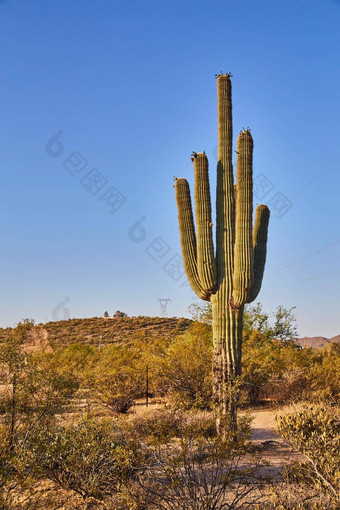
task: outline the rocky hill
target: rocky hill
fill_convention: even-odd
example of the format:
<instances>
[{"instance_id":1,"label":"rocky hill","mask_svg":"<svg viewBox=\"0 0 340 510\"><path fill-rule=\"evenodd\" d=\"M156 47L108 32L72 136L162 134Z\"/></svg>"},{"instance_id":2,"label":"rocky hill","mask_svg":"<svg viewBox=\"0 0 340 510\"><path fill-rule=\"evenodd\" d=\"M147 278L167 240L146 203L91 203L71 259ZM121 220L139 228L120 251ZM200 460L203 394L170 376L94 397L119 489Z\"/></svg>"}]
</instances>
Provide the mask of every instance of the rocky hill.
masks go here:
<instances>
[{"instance_id":1,"label":"rocky hill","mask_svg":"<svg viewBox=\"0 0 340 510\"><path fill-rule=\"evenodd\" d=\"M192 323L190 319L172 317L168 318L137 316L139 317L122 317L118 318L112 317L98 318L72 319L61 321L51 322L44 324L39 324L34 327L30 336L30 341L25 347L26 352L31 352L42 348L46 350L75 343L89 344L94 345L102 345L112 343L128 343L142 339L146 340L155 338L170 339L184 333ZM0 341L10 332L11 328L0 329Z\"/></svg>"},{"instance_id":2,"label":"rocky hill","mask_svg":"<svg viewBox=\"0 0 340 510\"><path fill-rule=\"evenodd\" d=\"M172 339L186 332L192 323L189 319L172 317L168 318L139 316L135 317L98 317L51 322L36 325L32 331L29 342L25 347L26 352L42 349L47 350L76 343L96 345L112 343L128 343L140 340L159 338ZM322 336L298 338L294 340L302 347L322 348L333 342L340 343L340 334L331 338L327 338ZM0 341L10 332L11 328L4 329L0 328Z\"/></svg>"}]
</instances>

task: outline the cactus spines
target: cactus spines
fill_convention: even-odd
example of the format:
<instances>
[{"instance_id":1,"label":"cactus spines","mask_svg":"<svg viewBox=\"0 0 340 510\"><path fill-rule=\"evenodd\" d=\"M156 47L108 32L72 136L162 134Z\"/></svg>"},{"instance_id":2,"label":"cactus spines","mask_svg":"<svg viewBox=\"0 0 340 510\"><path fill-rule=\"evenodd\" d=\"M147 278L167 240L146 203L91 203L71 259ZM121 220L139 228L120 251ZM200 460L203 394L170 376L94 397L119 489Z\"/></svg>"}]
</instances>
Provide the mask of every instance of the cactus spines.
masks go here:
<instances>
[{"instance_id":1,"label":"cactus spines","mask_svg":"<svg viewBox=\"0 0 340 510\"><path fill-rule=\"evenodd\" d=\"M177 202L180 234L183 258L185 271L190 284L193 289L200 298L204 300L210 300L210 292L204 291L199 278L197 266L197 247L195 229L191 201L190 190L189 185L186 179L180 178L175 181L176 198Z\"/></svg>"},{"instance_id":2,"label":"cactus spines","mask_svg":"<svg viewBox=\"0 0 340 510\"><path fill-rule=\"evenodd\" d=\"M237 144L237 168L236 177L237 181L236 186L237 200L236 198L235 225L234 257L233 276L233 287L231 299L231 303L232 307L237 308L245 304L253 282L253 254L252 231L253 194L252 185L252 163L253 141L249 130L245 130L239 134Z\"/></svg>"},{"instance_id":3,"label":"cactus spines","mask_svg":"<svg viewBox=\"0 0 340 510\"><path fill-rule=\"evenodd\" d=\"M230 73L226 74L217 74L218 112L218 151L216 205L216 251L214 255L212 235L211 206L208 170L208 161L205 152L192 153L195 177L195 206L196 232L195 228L188 182L182 178L175 181L176 195L182 251L186 273L192 287L199 297L212 302L213 324L213 395L220 416L227 413L231 414L232 419L236 419L236 403L234 393L230 391L241 371L242 326L244 305L253 301L257 296L261 286L265 264L269 211L268 207L261 204L256 208L254 229L252 225L253 207L253 191L252 174L253 140L249 128L242 130L238 136L236 153L237 157L236 184L234 180L232 160L232 110Z\"/></svg>"},{"instance_id":4,"label":"cactus spines","mask_svg":"<svg viewBox=\"0 0 340 510\"><path fill-rule=\"evenodd\" d=\"M203 288L207 292L211 292L217 284L217 276L216 265L212 235L211 206L208 167L208 160L204 152L197 154L194 162L195 184L195 212L197 232L197 266L199 279Z\"/></svg>"},{"instance_id":5,"label":"cactus spines","mask_svg":"<svg viewBox=\"0 0 340 510\"><path fill-rule=\"evenodd\" d=\"M259 292L261 287L264 270L266 255L267 238L269 219L270 213L268 207L265 205L261 204L256 208L255 215L255 219L253 233L253 242L254 264L254 277L252 286L246 302L249 303L255 300Z\"/></svg>"}]
</instances>

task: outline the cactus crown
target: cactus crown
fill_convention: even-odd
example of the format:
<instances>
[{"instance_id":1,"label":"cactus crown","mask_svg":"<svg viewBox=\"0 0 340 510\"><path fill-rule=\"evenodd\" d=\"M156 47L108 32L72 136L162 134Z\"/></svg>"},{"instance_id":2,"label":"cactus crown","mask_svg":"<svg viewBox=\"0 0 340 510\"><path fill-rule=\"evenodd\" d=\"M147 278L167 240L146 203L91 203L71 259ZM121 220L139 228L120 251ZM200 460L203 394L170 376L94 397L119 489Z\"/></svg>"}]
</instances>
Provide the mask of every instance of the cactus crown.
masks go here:
<instances>
[{"instance_id":1,"label":"cactus crown","mask_svg":"<svg viewBox=\"0 0 340 510\"><path fill-rule=\"evenodd\" d=\"M215 74L215 77L216 79L221 78L229 78L233 76L230 72L225 74L224 74L222 70L219 74Z\"/></svg>"}]
</instances>

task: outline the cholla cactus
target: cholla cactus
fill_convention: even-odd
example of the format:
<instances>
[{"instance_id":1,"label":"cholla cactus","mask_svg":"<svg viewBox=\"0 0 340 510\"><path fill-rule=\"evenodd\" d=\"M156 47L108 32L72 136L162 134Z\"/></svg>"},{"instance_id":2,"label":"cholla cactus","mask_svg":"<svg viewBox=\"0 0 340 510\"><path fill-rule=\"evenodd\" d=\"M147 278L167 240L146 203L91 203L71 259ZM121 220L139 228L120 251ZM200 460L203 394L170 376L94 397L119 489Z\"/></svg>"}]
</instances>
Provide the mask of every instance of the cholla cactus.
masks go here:
<instances>
[{"instance_id":1,"label":"cholla cactus","mask_svg":"<svg viewBox=\"0 0 340 510\"><path fill-rule=\"evenodd\" d=\"M236 407L235 392L230 391L241 372L241 348L243 315L244 305L253 301L258 295L261 285L265 263L268 225L270 212L267 206L261 204L256 208L254 229L252 223L253 203L252 164L253 141L249 128L239 133L237 144L237 160L236 185L234 181L232 161L232 114L230 74L219 74L217 78L218 104L218 149L216 211L216 252L213 247L211 208L208 168L208 161L205 152L192 154L195 177L195 207L196 229L194 223L189 186L187 180L183 178L176 179L175 185L181 243L185 269L189 282L199 298L212 302L213 326L213 395L220 416L229 413L235 418Z\"/></svg>"}]
</instances>

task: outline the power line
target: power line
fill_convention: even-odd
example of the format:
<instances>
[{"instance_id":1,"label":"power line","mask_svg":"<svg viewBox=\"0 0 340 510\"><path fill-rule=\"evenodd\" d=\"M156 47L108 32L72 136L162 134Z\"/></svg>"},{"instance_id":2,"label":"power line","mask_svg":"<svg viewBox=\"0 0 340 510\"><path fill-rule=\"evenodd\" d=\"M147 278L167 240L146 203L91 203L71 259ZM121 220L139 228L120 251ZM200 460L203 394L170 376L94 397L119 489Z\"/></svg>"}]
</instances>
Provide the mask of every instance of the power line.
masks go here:
<instances>
[{"instance_id":1,"label":"power line","mask_svg":"<svg viewBox=\"0 0 340 510\"><path fill-rule=\"evenodd\" d=\"M270 275L292 266L293 265L302 261L323 251L339 243L340 241L340 239L338 239L338 240L334 242L327 245L328 246L323 247L316 251L306 255L306 256L300 258L293 261L288 264L277 269L269 273L268 275Z\"/></svg>"},{"instance_id":2,"label":"power line","mask_svg":"<svg viewBox=\"0 0 340 510\"><path fill-rule=\"evenodd\" d=\"M299 195L302 193L316 180L339 158L340 154L337 154L326 166L309 181L306 186L305 186L292 197L292 201L293 200Z\"/></svg>"},{"instance_id":3,"label":"power line","mask_svg":"<svg viewBox=\"0 0 340 510\"><path fill-rule=\"evenodd\" d=\"M317 275L316 275L303 279L277 286L278 288L281 287L289 286L293 285L307 281L324 276L335 273L340 271L340 267L339 269L329 271L321 273L320 273Z\"/></svg>"},{"instance_id":4,"label":"power line","mask_svg":"<svg viewBox=\"0 0 340 510\"><path fill-rule=\"evenodd\" d=\"M319 286L318 289L322 289L330 287L334 287L335 286L340 287L340 282L338 281L339 282L332 283L325 285ZM310 288L299 289L299 292L309 291L313 291L313 287L308 287Z\"/></svg>"},{"instance_id":5,"label":"power line","mask_svg":"<svg viewBox=\"0 0 340 510\"><path fill-rule=\"evenodd\" d=\"M325 231L325 229L323 229L321 233L320 231L319 233L308 238L304 240L295 246L295 248L302 246L312 240L319 239L317 238L323 237L327 235L336 227L340 225L340 222L338 222Z\"/></svg>"}]
</instances>

